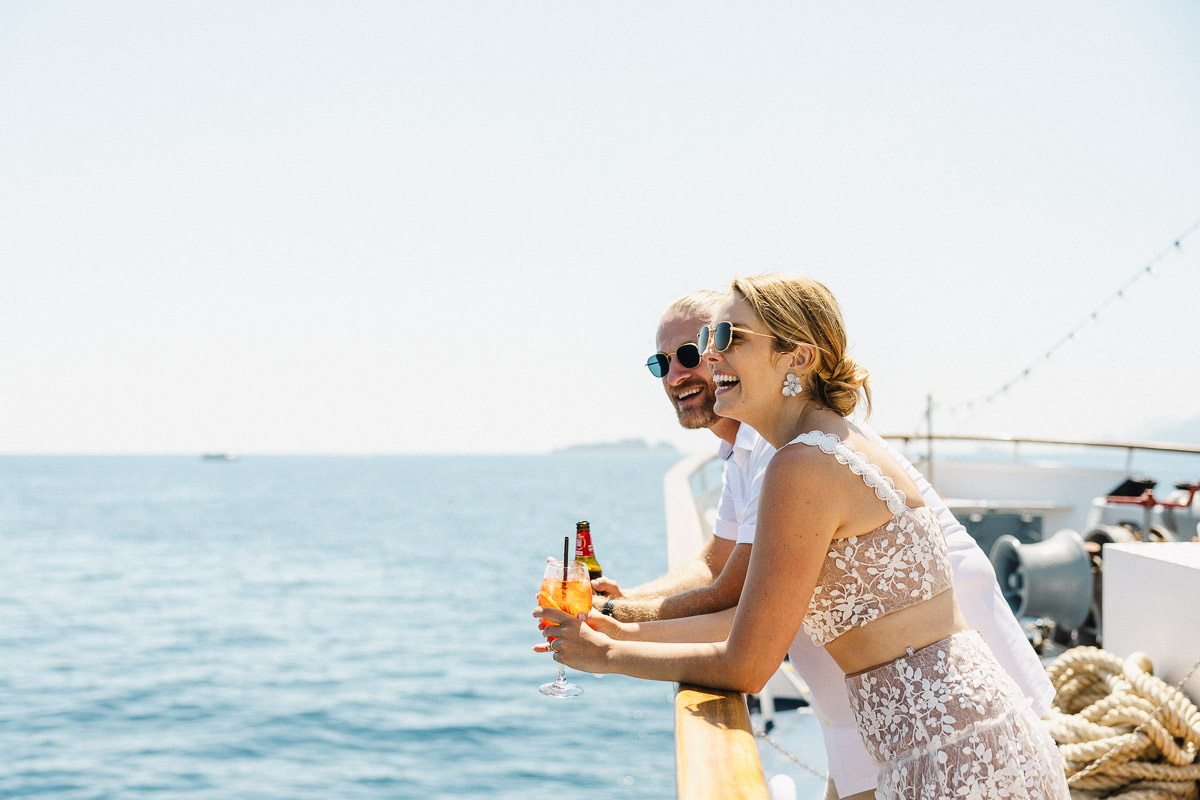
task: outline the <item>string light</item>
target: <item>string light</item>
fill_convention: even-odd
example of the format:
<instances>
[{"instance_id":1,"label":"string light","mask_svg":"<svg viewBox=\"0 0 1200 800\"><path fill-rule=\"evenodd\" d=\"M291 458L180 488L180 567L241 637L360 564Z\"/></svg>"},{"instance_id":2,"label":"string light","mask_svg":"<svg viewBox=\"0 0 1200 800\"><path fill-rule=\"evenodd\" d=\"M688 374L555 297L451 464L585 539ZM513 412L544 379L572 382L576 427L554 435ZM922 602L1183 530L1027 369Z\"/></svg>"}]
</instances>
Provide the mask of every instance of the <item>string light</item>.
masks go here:
<instances>
[{"instance_id":1,"label":"string light","mask_svg":"<svg viewBox=\"0 0 1200 800\"><path fill-rule=\"evenodd\" d=\"M1105 298L1088 314L1050 347L1038 358L1021 370L1011 379L989 394L979 398L947 407L941 407L935 404L934 409L955 415L961 410L972 411L979 406L989 406L998 398L1006 394L1014 387L1026 380L1041 363L1051 360L1058 351L1075 340L1077 335L1089 324L1098 324L1102 312L1110 305L1125 299L1128 291L1143 278L1154 276L1160 262L1168 256L1182 251L1182 243L1200 228L1200 220L1198 220L1160 252L1147 264L1139 269L1112 294Z\"/></svg>"}]
</instances>

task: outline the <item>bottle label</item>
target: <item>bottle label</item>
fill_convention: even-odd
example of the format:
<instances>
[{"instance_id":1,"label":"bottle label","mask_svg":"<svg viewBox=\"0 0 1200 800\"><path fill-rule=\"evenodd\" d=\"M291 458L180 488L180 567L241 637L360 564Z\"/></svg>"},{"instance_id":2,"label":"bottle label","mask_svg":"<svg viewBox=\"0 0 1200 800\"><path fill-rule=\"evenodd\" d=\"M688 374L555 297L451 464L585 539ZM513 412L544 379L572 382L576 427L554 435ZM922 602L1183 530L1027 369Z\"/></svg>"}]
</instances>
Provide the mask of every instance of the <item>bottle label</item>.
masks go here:
<instances>
[{"instance_id":1,"label":"bottle label","mask_svg":"<svg viewBox=\"0 0 1200 800\"><path fill-rule=\"evenodd\" d=\"M586 530L578 530L576 534L576 543L575 554L577 559L586 558L594 558L594 550L590 535L590 531Z\"/></svg>"}]
</instances>

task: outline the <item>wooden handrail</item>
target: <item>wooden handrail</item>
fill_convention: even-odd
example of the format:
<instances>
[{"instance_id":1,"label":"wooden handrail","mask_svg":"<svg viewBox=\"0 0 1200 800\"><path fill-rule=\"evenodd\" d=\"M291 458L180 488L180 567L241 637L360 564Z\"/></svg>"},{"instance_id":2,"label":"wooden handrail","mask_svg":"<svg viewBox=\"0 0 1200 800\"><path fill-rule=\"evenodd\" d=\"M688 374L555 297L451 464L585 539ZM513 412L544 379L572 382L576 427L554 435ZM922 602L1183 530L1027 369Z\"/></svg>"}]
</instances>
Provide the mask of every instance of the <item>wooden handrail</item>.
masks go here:
<instances>
[{"instance_id":1,"label":"wooden handrail","mask_svg":"<svg viewBox=\"0 0 1200 800\"><path fill-rule=\"evenodd\" d=\"M675 699L677 799L682 800L766 800L768 794L744 696L739 692L679 684ZM684 459L664 476L664 491L668 541L668 565L673 569L694 556L709 534L704 528L692 494L692 474L713 456L705 455Z\"/></svg>"},{"instance_id":2,"label":"wooden handrail","mask_svg":"<svg viewBox=\"0 0 1200 800\"><path fill-rule=\"evenodd\" d=\"M675 701L676 749L676 785L678 800L767 800L768 794L744 696L738 692L679 684Z\"/></svg>"}]
</instances>

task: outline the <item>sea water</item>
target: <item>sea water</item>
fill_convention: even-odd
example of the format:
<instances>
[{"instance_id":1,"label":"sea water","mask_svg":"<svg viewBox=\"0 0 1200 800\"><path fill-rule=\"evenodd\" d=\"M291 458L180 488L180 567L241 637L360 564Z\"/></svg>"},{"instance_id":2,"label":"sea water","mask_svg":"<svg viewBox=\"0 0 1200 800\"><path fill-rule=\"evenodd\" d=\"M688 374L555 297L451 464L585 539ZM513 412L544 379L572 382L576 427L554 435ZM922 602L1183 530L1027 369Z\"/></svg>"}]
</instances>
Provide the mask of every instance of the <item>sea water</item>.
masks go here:
<instances>
[{"instance_id":1,"label":"sea water","mask_svg":"<svg viewBox=\"0 0 1200 800\"><path fill-rule=\"evenodd\" d=\"M231 463L191 457L0 457L0 798L144 798L663 798L674 794L672 685L567 671L586 693L568 700L542 697L536 687L554 676L554 662L529 648L541 640L531 615L546 556L558 556L577 519L590 519L598 557L606 572L629 586L653 577L664 569L662 475L675 459L670 454L633 452L512 456L244 457Z\"/></svg>"}]
</instances>

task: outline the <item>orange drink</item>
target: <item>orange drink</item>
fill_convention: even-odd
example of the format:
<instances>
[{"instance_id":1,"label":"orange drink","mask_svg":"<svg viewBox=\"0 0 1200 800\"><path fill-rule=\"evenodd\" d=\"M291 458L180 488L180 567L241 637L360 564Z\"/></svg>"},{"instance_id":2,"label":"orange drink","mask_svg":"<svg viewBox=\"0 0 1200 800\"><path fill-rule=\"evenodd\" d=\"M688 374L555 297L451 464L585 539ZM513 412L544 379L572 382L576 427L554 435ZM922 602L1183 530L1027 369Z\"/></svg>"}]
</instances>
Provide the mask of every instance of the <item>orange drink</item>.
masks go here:
<instances>
[{"instance_id":1,"label":"orange drink","mask_svg":"<svg viewBox=\"0 0 1200 800\"><path fill-rule=\"evenodd\" d=\"M539 599L549 598L553 607L573 616L591 611L592 605L592 589L589 580L557 580L547 577L542 581Z\"/></svg>"},{"instance_id":2,"label":"orange drink","mask_svg":"<svg viewBox=\"0 0 1200 800\"><path fill-rule=\"evenodd\" d=\"M592 590L586 565L579 561L559 561L549 560L546 565L538 596L539 605L546 608L554 608L569 615L576 616L590 611L592 607ZM583 690L579 687L566 681L563 666L559 662L556 681L539 686L541 693L555 697L568 697L580 694ZM538 623L541 630L552 624L543 619ZM557 637L547 637L551 644Z\"/></svg>"}]
</instances>

